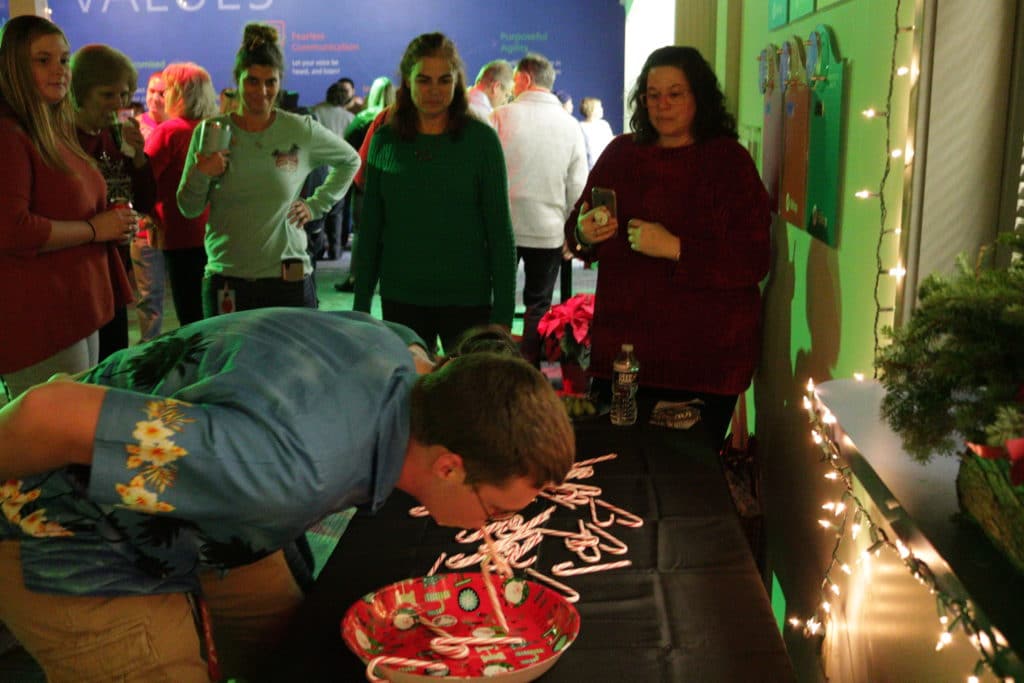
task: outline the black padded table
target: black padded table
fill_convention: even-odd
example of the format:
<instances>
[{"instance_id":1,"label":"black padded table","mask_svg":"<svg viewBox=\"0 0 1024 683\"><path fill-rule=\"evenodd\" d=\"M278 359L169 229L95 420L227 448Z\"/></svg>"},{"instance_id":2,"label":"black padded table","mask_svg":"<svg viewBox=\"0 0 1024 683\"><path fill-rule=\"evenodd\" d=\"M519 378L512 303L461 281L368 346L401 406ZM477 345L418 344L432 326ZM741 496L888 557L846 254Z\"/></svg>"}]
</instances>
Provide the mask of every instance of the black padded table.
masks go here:
<instances>
[{"instance_id":1,"label":"black padded table","mask_svg":"<svg viewBox=\"0 0 1024 683\"><path fill-rule=\"evenodd\" d=\"M538 680L544 683L694 681L793 681L794 675L763 584L738 521L714 448L699 424L687 432L645 425L651 406L641 403L640 422L634 427L612 427L604 416L576 424L578 461L614 451L619 458L595 465L595 476L580 482L602 487L602 498L642 517L646 523L636 530L617 525L608 529L629 546L630 568L558 579L580 592L581 634L553 668ZM409 517L408 510L417 503L398 491L376 515L354 517L309 594L286 643L273 659L265 680L363 681L365 667L346 647L340 636L340 623L348 606L365 594L393 582L426 574L440 553L473 552L476 546L455 543L455 530L440 528L430 520ZM558 538L548 536L538 548L537 570L549 575L552 564L569 560L583 564ZM558 508L546 526L575 532L578 518L589 519L589 511ZM523 512L529 518L553 504L540 498ZM622 559L607 554L601 562Z\"/></svg>"}]
</instances>

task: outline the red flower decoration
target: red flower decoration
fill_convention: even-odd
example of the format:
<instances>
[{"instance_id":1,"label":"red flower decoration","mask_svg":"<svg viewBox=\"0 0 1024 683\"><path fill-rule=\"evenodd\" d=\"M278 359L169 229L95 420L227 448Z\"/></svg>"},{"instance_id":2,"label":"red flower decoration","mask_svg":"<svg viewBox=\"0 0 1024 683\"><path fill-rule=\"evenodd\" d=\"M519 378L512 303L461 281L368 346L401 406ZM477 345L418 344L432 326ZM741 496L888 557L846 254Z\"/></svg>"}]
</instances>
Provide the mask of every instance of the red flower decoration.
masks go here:
<instances>
[{"instance_id":1,"label":"red flower decoration","mask_svg":"<svg viewBox=\"0 0 1024 683\"><path fill-rule=\"evenodd\" d=\"M563 359L576 362L585 368L589 361L590 339L590 327L593 319L594 305L594 294L579 294L572 297L565 302L551 307L538 322L538 332L543 340L546 357L552 363Z\"/></svg>"}]
</instances>

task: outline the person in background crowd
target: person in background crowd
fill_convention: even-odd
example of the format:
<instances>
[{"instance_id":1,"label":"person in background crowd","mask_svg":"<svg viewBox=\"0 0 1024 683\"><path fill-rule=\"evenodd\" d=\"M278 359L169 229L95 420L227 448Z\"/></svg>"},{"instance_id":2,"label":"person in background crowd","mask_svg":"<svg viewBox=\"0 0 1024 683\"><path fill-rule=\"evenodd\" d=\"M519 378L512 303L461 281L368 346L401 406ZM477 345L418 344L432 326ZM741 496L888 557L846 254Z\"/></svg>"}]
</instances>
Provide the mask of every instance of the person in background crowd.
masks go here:
<instances>
[{"instance_id":1,"label":"person in background crowd","mask_svg":"<svg viewBox=\"0 0 1024 683\"><path fill-rule=\"evenodd\" d=\"M218 108L220 114L228 114L236 112L238 108L238 91L234 88L223 88L219 94Z\"/></svg>"},{"instance_id":2,"label":"person in background crowd","mask_svg":"<svg viewBox=\"0 0 1024 683\"><path fill-rule=\"evenodd\" d=\"M394 104L396 98L394 85L388 77L382 76L373 81L367 101L367 107L358 114L346 130L345 140L359 152L362 163L350 189L352 226L350 239L353 252L355 248L356 233L361 217L364 192L364 184L362 180L368 147L365 143L371 126L384 110ZM350 271L346 278L334 284L335 290L339 292L354 292L355 277L350 261Z\"/></svg>"},{"instance_id":3,"label":"person in background crowd","mask_svg":"<svg viewBox=\"0 0 1024 683\"><path fill-rule=\"evenodd\" d=\"M119 112L127 106L137 86L137 73L128 56L106 45L89 44L76 51L71 60L72 79L71 84L72 97L75 107L75 121L79 143L86 152L95 159L107 185L108 206L127 205L140 214L151 212L155 199L155 181L144 148L144 141L137 122L131 117L119 119ZM117 308L113 319L100 330L100 360L104 359L115 351L127 347L129 343L126 304ZM131 270L130 241L118 247L130 275Z\"/></svg>"},{"instance_id":4,"label":"person in background crowd","mask_svg":"<svg viewBox=\"0 0 1024 683\"><path fill-rule=\"evenodd\" d=\"M177 204L176 195L188 154L189 145L194 131L201 121L217 112L216 97L210 76L205 69L193 63L171 63L163 71L166 88L166 119L146 141L146 154L150 157L157 186L155 214L160 226L158 244L164 256L176 313L180 324L185 325L203 318L202 288L206 259L204 236L208 213L206 209L194 218L184 218Z\"/></svg>"},{"instance_id":5,"label":"person in background crowd","mask_svg":"<svg viewBox=\"0 0 1024 683\"><path fill-rule=\"evenodd\" d=\"M385 123L372 135L366 167L366 191L353 266L356 276L354 310L368 312L379 280L383 318L409 326L423 338L432 353L439 337L446 351L451 349L459 334L476 325L492 322L511 327L514 306L515 264L505 165L500 143L494 130L468 113L463 65L453 42L441 33L420 34L409 44L400 63L402 85Z\"/></svg>"},{"instance_id":6,"label":"person in background crowd","mask_svg":"<svg viewBox=\"0 0 1024 683\"><path fill-rule=\"evenodd\" d=\"M573 115L574 111L574 104L572 96L568 92L559 90L553 93L559 101L564 109L568 114Z\"/></svg>"},{"instance_id":7,"label":"person in background crowd","mask_svg":"<svg viewBox=\"0 0 1024 683\"><path fill-rule=\"evenodd\" d=\"M540 54L532 53L520 58L514 73L514 102L495 109L492 119L502 145L508 173L512 221L518 259L524 263L525 279L522 296L525 309L521 347L523 357L538 367L542 358L541 340L536 326L550 307L554 288L563 261L564 223L586 182L587 172L585 143L579 123L565 112L551 90L555 80L555 70L550 61Z\"/></svg>"},{"instance_id":8,"label":"person in background crowd","mask_svg":"<svg viewBox=\"0 0 1024 683\"><path fill-rule=\"evenodd\" d=\"M580 122L587 148L587 154L588 168L592 168L609 142L614 138L614 134L608 122L603 118L604 114L603 107L600 99L592 97L584 97L581 103L580 110L584 120Z\"/></svg>"},{"instance_id":9,"label":"person in background crowd","mask_svg":"<svg viewBox=\"0 0 1024 683\"><path fill-rule=\"evenodd\" d=\"M344 107L354 115L359 113L365 106L363 98L357 95L354 81L348 77L341 77L338 82L341 92L342 99L344 103Z\"/></svg>"},{"instance_id":10,"label":"person in background crowd","mask_svg":"<svg viewBox=\"0 0 1024 683\"><path fill-rule=\"evenodd\" d=\"M468 102L470 111L483 121L491 124L491 115L495 108L508 102L512 98L513 78L512 68L507 61L498 59L485 64L478 73L475 84L467 93Z\"/></svg>"},{"instance_id":11,"label":"person in background crowd","mask_svg":"<svg viewBox=\"0 0 1024 683\"><path fill-rule=\"evenodd\" d=\"M275 108L285 64L274 27L253 23L245 27L242 44L237 53L234 70L240 94L239 112L208 119L193 135L177 198L183 217L196 218L210 205L205 240L208 261L203 285L204 313L207 317L217 314L269 306L318 306L304 223L322 215L342 197L359 165L359 155L346 142L309 117L294 114ZM214 121L232 131L230 149L203 153L200 144L204 134ZM323 163L332 168L324 183L307 199L301 200L298 195L309 172Z\"/></svg>"},{"instance_id":12,"label":"person in background crowd","mask_svg":"<svg viewBox=\"0 0 1024 683\"><path fill-rule=\"evenodd\" d=\"M130 285L115 245L129 237L134 221L128 209L107 210L106 184L93 159L79 145L69 93L71 77L69 44L61 29L50 21L30 14L12 18L0 28L0 159L0 264L0 329L4 330L0 351L0 374L9 400L58 372L77 373L95 364L99 358L98 329L130 300Z\"/></svg>"},{"instance_id":13,"label":"person in background crowd","mask_svg":"<svg viewBox=\"0 0 1024 683\"><path fill-rule=\"evenodd\" d=\"M510 514L528 505L543 487L562 482L575 457L575 439L568 415L547 378L520 359L482 350L434 365L413 333L357 313L275 308L207 319L167 333L161 339L118 353L77 382L63 378L35 387L0 412L0 475L6 500L0 520L0 618L40 663L50 681L163 680L187 683L211 680L202 656L200 623L209 629L223 677L256 680L265 658L282 639L303 596L280 550L327 514L353 506L376 511L397 488L417 499L440 525L479 529L490 516ZM335 407L344 404L349 415L339 422Z\"/></svg>"},{"instance_id":14,"label":"person in background crowd","mask_svg":"<svg viewBox=\"0 0 1024 683\"><path fill-rule=\"evenodd\" d=\"M770 261L769 231L771 220L767 192L747 151L737 143L735 120L728 112L714 72L695 48L664 46L647 58L630 96L632 134L615 137L594 166L581 199L565 224L566 239L585 259L599 261L592 335L591 373L605 396L610 392L611 365L622 343L632 343L642 366L640 388L662 391L671 400L703 400L702 416L711 434L723 439L739 393L748 387L759 356L761 307L759 283L767 274ZM587 201L593 188L612 189L617 195L617 213L603 223L594 218L604 207L591 209Z\"/></svg>"},{"instance_id":15,"label":"person in background crowd","mask_svg":"<svg viewBox=\"0 0 1024 683\"><path fill-rule=\"evenodd\" d=\"M158 245L160 227L152 215L144 215L140 218L139 229L130 246L130 254L137 297L135 307L139 325L140 341L148 341L160 334L162 328L164 305L164 285L166 278L166 267L163 253ZM167 119L164 100L165 84L162 72L155 72L148 79L146 99L148 111L135 117L144 141L148 140L155 127Z\"/></svg>"},{"instance_id":16,"label":"person in background crowd","mask_svg":"<svg viewBox=\"0 0 1024 683\"><path fill-rule=\"evenodd\" d=\"M326 248L315 252L318 257L322 256L328 260L336 260L344 249L349 238L351 223L349 215L350 207L351 187L343 199L330 208L321 221ZM340 81L334 83L327 89L325 101L312 107L312 113L322 124L341 138L345 138L345 133L355 115L343 106L348 102Z\"/></svg>"},{"instance_id":17,"label":"person in background crowd","mask_svg":"<svg viewBox=\"0 0 1024 683\"><path fill-rule=\"evenodd\" d=\"M147 85L145 105L147 110L135 116L144 139L148 138L153 129L166 119L164 98L165 86L161 72L157 71L150 75Z\"/></svg>"}]
</instances>

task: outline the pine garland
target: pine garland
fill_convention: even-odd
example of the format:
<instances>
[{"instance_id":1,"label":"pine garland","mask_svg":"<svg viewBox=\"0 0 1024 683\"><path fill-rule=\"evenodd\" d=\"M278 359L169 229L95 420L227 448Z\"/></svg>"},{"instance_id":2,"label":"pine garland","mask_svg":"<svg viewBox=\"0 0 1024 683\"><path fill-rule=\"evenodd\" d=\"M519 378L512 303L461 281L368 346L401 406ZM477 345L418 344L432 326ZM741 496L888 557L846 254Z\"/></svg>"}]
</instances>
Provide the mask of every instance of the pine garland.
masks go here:
<instances>
[{"instance_id":1,"label":"pine garland","mask_svg":"<svg viewBox=\"0 0 1024 683\"><path fill-rule=\"evenodd\" d=\"M997 446L1007 439L1024 435L1024 259L1024 230L1019 229L1000 238L1014 253L1014 260L1008 268L993 267L991 250L983 249L973 267L962 254L957 260L957 271L951 278L932 274L919 287L919 305L909 323L898 329L887 328L883 331L893 339L890 345L880 350L875 361L887 392L882 404L882 413L903 439L905 450L919 461L926 462L935 454L961 454L965 440Z\"/></svg>"}]
</instances>

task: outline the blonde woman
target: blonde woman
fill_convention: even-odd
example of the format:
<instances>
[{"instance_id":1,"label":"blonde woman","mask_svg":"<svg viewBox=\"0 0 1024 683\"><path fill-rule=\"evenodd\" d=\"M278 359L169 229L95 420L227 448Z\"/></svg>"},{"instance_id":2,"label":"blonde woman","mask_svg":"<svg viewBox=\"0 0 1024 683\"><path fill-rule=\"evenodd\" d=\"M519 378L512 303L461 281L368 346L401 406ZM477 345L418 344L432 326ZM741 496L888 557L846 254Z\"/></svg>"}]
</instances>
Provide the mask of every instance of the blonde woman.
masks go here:
<instances>
[{"instance_id":1,"label":"blonde woman","mask_svg":"<svg viewBox=\"0 0 1024 683\"><path fill-rule=\"evenodd\" d=\"M164 68L163 75L166 120L157 127L146 141L146 154L150 157L157 186L155 213L161 227L160 245L163 252L178 321L183 325L203 319L202 284L206 262L204 234L209 211L205 210L193 218L186 218L177 206L176 194L185 165L193 132L202 120L217 113L216 96L209 73L199 65L192 63L173 63Z\"/></svg>"},{"instance_id":2,"label":"blonde woman","mask_svg":"<svg viewBox=\"0 0 1024 683\"><path fill-rule=\"evenodd\" d=\"M27 15L10 19L0 30L0 159L0 260L0 329L4 330L0 350L0 371L10 399L57 372L77 373L98 362L98 329L113 318L115 309L130 300L130 286L114 245L130 237L134 222L129 210L106 210L107 187L102 175L78 143L69 91L71 77L69 43L60 28L46 19Z\"/></svg>"}]
</instances>

